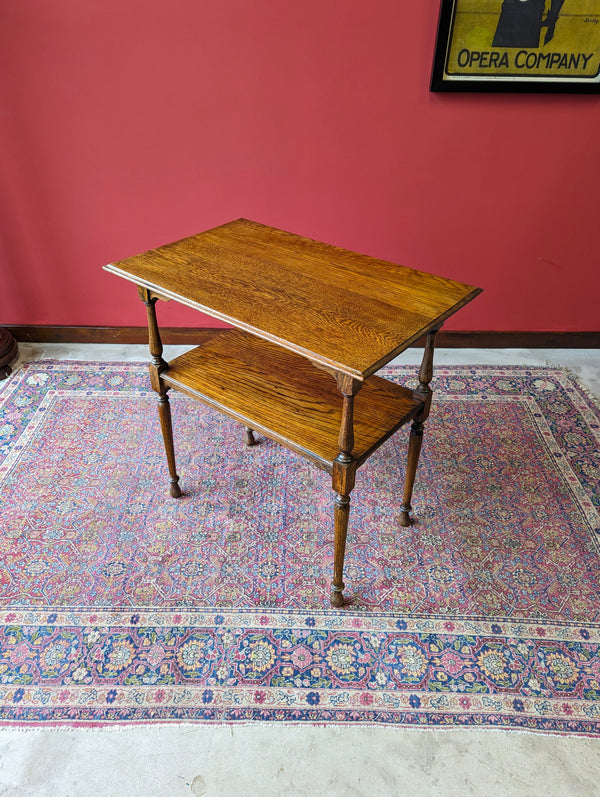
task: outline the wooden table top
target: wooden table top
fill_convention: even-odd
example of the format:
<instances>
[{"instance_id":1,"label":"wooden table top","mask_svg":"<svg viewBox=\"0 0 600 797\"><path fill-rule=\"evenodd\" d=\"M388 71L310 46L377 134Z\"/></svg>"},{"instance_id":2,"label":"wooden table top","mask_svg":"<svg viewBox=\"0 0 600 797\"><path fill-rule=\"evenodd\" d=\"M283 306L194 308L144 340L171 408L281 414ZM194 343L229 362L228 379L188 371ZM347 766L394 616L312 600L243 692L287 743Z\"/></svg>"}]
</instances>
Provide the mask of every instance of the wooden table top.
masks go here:
<instances>
[{"instance_id":1,"label":"wooden table top","mask_svg":"<svg viewBox=\"0 0 600 797\"><path fill-rule=\"evenodd\" d=\"M311 240L244 219L240 219L208 231L106 266L106 270L147 288L162 297L175 300L304 356L316 363L360 379L368 377L428 331L438 325L480 293L481 289Z\"/></svg>"}]
</instances>

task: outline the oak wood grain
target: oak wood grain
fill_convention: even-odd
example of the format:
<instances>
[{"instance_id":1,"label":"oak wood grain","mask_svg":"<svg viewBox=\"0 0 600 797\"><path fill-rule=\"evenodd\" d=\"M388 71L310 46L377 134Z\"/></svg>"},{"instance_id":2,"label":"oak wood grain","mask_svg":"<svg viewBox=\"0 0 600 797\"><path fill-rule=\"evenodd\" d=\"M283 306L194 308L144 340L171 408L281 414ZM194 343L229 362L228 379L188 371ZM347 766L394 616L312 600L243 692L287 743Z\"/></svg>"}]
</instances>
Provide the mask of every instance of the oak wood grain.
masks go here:
<instances>
[{"instance_id":1,"label":"oak wood grain","mask_svg":"<svg viewBox=\"0 0 600 797\"><path fill-rule=\"evenodd\" d=\"M335 379L303 358L264 340L238 330L226 330L206 343L172 360L160 377L165 384L199 399L251 428L261 432L305 456L330 472L339 451L338 439L342 420L343 396L338 392ZM354 398L354 439L352 455L360 464L398 428L418 412L423 404L414 398L412 391L372 375Z\"/></svg>"},{"instance_id":2,"label":"oak wood grain","mask_svg":"<svg viewBox=\"0 0 600 797\"><path fill-rule=\"evenodd\" d=\"M433 327L437 326L478 294L478 288L308 239L247 220L240 219L208 231L106 266L107 270L159 294L195 308L321 364L359 379L365 379Z\"/></svg>"}]
</instances>

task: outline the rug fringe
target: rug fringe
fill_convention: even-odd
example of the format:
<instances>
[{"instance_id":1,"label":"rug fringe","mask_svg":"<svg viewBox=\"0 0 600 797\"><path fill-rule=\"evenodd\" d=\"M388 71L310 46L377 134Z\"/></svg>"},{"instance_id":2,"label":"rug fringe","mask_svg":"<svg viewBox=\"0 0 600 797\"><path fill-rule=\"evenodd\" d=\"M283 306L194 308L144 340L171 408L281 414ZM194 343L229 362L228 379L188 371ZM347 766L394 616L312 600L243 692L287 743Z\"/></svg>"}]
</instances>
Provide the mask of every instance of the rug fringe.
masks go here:
<instances>
[{"instance_id":1,"label":"rug fringe","mask_svg":"<svg viewBox=\"0 0 600 797\"><path fill-rule=\"evenodd\" d=\"M346 722L315 722L307 723L285 720L270 721L260 720L250 720L205 722L173 720L156 722L120 722L96 724L75 722L67 724L56 724L44 722L27 724L10 724L0 725L0 736L12 732L25 734L38 732L51 733L70 733L74 731L103 734L110 733L125 733L137 730L155 730L178 729L184 731L218 729L230 729L232 735L235 728L269 728L278 734L282 728L322 729L343 728L345 732L371 733L380 731L392 734L413 733L450 733L459 734L464 732L473 733L512 735L545 736L565 738L598 739L598 734L576 731L567 733L549 729L460 725L450 727L430 725L389 725L372 722L354 722L350 725Z\"/></svg>"},{"instance_id":2,"label":"rug fringe","mask_svg":"<svg viewBox=\"0 0 600 797\"><path fill-rule=\"evenodd\" d=\"M600 412L600 400L582 380L580 376L567 367L559 367L556 369L566 373L577 385L577 386L595 408Z\"/></svg>"}]
</instances>

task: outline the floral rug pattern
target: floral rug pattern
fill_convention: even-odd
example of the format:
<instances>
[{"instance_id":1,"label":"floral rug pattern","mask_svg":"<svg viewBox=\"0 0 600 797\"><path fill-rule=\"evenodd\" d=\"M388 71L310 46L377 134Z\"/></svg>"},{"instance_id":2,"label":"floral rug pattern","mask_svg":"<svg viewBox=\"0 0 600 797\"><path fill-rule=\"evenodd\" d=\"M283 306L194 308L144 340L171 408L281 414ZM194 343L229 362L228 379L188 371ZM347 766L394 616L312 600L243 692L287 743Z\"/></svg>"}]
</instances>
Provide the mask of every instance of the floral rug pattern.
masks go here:
<instances>
[{"instance_id":1,"label":"floral rug pattern","mask_svg":"<svg viewBox=\"0 0 600 797\"><path fill-rule=\"evenodd\" d=\"M504 727L600 736L600 409L569 372L547 368L451 367L436 369L433 410L427 425L415 489L415 526L405 529L397 525L408 432L401 429L360 469L352 498L345 571L347 606L337 611L328 605L333 553L333 495L328 475L269 440L247 449L241 426L180 395L172 395L176 458L184 496L171 500L154 394L142 364L47 361L25 364L0 390L0 723L4 725L272 721ZM414 385L414 368L390 367L383 374L391 379Z\"/></svg>"}]
</instances>

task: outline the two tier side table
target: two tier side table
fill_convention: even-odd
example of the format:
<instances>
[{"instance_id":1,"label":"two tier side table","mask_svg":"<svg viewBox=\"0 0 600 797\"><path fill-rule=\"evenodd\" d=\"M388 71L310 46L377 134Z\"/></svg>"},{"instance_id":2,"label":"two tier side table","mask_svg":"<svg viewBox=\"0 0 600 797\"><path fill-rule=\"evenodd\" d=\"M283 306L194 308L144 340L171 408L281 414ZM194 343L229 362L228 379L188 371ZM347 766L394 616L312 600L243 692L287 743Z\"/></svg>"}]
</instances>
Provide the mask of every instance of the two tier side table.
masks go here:
<instances>
[{"instance_id":1,"label":"two tier side table","mask_svg":"<svg viewBox=\"0 0 600 797\"><path fill-rule=\"evenodd\" d=\"M343 606L343 572L351 493L359 466L399 428L411 421L403 499L398 522L405 527L412 522L412 494L426 419L431 411L434 339L443 322L480 293L479 288L345 250L241 218L230 223L106 266L106 270L135 283L147 309L150 355L150 382L156 393L170 479L170 496L181 496L176 466L168 391L174 388L244 424L247 444L253 445L255 430L297 452L331 475L334 498L334 542L331 605ZM232 325L201 345L169 362L165 362L155 308L157 300L174 300ZM376 372L418 339L427 335L417 388L413 390L376 376Z\"/></svg>"}]
</instances>

